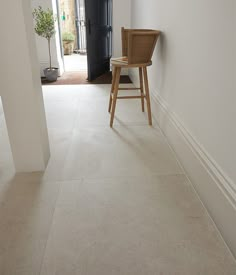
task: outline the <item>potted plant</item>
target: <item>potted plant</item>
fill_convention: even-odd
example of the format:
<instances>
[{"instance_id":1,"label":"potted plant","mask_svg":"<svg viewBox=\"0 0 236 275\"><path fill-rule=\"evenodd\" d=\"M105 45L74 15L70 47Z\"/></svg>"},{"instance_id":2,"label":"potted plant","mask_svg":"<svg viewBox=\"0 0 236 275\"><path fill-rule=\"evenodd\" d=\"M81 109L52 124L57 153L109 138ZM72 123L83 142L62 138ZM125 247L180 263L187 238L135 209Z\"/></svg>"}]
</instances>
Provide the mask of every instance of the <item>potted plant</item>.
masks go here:
<instances>
[{"instance_id":1,"label":"potted plant","mask_svg":"<svg viewBox=\"0 0 236 275\"><path fill-rule=\"evenodd\" d=\"M50 9L43 10L41 6L38 6L40 7L34 9L33 12L33 17L35 21L35 32L40 36L46 38L48 43L49 61L49 68L45 68L44 70L44 74L47 80L50 81L56 81L58 76L58 68L52 67L52 63L51 58L52 60L51 53L51 39L55 34L55 24L56 18L53 14L53 11Z\"/></svg>"},{"instance_id":2,"label":"potted plant","mask_svg":"<svg viewBox=\"0 0 236 275\"><path fill-rule=\"evenodd\" d=\"M64 55L71 55L73 53L74 47L75 35L73 33L69 32L64 32L62 35L63 47L64 51Z\"/></svg>"}]
</instances>

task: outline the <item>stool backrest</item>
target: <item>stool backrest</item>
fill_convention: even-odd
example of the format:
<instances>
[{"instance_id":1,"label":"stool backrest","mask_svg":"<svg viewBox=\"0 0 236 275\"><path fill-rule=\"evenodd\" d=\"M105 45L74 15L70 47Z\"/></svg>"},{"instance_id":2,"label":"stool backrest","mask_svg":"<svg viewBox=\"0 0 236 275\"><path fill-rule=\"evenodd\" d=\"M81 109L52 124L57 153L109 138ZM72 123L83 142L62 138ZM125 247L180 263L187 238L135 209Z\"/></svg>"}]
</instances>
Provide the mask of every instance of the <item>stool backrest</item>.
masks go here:
<instances>
[{"instance_id":1,"label":"stool backrest","mask_svg":"<svg viewBox=\"0 0 236 275\"><path fill-rule=\"evenodd\" d=\"M146 63L150 62L152 57L155 46L158 38L161 32L159 31L147 29L126 29L122 27L121 31L122 33L122 54L123 56L127 56L128 60L128 64L135 64Z\"/></svg>"}]
</instances>

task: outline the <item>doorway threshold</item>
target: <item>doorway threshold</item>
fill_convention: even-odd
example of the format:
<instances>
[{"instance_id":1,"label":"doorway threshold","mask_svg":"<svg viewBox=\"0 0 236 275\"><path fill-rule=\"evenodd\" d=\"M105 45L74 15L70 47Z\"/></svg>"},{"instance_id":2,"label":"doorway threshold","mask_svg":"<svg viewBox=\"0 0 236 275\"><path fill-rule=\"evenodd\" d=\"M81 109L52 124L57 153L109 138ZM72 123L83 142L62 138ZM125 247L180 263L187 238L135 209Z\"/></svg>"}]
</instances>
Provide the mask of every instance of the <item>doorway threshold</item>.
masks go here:
<instances>
[{"instance_id":1,"label":"doorway threshold","mask_svg":"<svg viewBox=\"0 0 236 275\"><path fill-rule=\"evenodd\" d=\"M87 55L85 54L80 54L74 53L70 55L64 55L64 60L65 70L66 72L85 71L87 72Z\"/></svg>"},{"instance_id":2,"label":"doorway threshold","mask_svg":"<svg viewBox=\"0 0 236 275\"><path fill-rule=\"evenodd\" d=\"M109 72L104 74L92 81L88 81L87 78L87 71L78 71L76 72L66 72L60 77L58 77L57 81L53 82L48 82L44 77L42 80L42 85L70 85L89 84L111 84L112 80L112 72ZM122 77L121 75L120 83L132 83L132 82L129 77L130 76L124 75Z\"/></svg>"}]
</instances>

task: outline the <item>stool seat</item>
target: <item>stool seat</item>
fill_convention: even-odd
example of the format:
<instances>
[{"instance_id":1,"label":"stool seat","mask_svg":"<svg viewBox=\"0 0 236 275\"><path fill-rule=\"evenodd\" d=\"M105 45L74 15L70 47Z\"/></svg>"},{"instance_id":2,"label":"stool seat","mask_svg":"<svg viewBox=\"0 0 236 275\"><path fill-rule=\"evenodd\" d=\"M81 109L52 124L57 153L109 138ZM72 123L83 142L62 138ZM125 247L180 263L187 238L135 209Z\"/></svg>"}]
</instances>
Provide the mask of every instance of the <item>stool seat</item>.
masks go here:
<instances>
[{"instance_id":1,"label":"stool seat","mask_svg":"<svg viewBox=\"0 0 236 275\"><path fill-rule=\"evenodd\" d=\"M148 30L127 29L121 28L122 36L122 57L116 58L112 58L111 61L113 75L110 96L108 111L111 112L110 123L110 127L113 127L114 115L115 115L116 103L117 99L134 99L141 98L141 103L142 110L144 113L144 99L146 99L149 125L152 125L151 107L150 100L148 80L147 69L148 66L152 65L151 59L156 43L157 39L160 34L160 31ZM119 88L120 73L122 68L138 68L139 72L139 77L140 85L138 88L126 87ZM140 90L140 95L128 96L118 96L118 90Z\"/></svg>"}]
</instances>

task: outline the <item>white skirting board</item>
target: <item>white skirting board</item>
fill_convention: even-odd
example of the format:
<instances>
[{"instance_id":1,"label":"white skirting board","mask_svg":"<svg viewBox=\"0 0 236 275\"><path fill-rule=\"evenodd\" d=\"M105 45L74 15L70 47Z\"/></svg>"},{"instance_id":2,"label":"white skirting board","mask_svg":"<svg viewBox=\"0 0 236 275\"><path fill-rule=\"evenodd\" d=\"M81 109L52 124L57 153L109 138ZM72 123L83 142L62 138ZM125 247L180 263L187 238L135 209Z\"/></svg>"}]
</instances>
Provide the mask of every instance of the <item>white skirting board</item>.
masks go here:
<instances>
[{"instance_id":1,"label":"white skirting board","mask_svg":"<svg viewBox=\"0 0 236 275\"><path fill-rule=\"evenodd\" d=\"M175 114L169 110L165 101L160 96L153 96L154 93L151 92L152 102L152 114L154 118L158 123L163 133L166 137L176 156L186 173L198 195L205 206L220 232L223 238L233 254L236 258L236 189L233 183L205 150L189 132ZM135 85L137 83L137 79L135 75L131 74L130 77Z\"/></svg>"}]
</instances>

